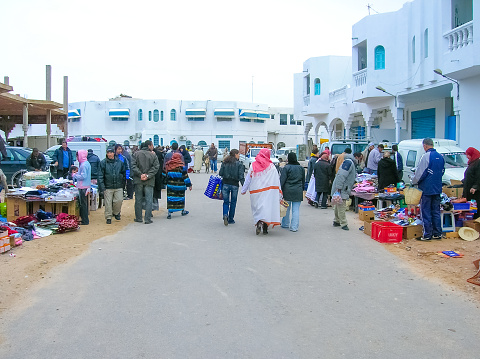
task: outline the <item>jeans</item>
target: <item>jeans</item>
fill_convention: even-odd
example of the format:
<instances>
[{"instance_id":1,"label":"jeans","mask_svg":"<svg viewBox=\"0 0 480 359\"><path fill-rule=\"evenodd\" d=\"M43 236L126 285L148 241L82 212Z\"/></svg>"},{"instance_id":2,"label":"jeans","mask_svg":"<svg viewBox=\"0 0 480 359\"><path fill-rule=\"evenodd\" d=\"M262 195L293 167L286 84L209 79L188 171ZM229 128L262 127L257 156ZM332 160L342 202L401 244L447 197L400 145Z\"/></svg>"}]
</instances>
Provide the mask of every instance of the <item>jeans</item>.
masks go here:
<instances>
[{"instance_id":1,"label":"jeans","mask_svg":"<svg viewBox=\"0 0 480 359\"><path fill-rule=\"evenodd\" d=\"M318 203L320 199L321 194L322 196L321 207L324 208L328 207L327 206L328 192L317 192L316 197L316 202Z\"/></svg>"},{"instance_id":2,"label":"jeans","mask_svg":"<svg viewBox=\"0 0 480 359\"><path fill-rule=\"evenodd\" d=\"M227 184L223 184L222 190L223 200L223 216L228 216L228 222L232 222L234 218L239 188L238 186L231 185Z\"/></svg>"},{"instance_id":3,"label":"jeans","mask_svg":"<svg viewBox=\"0 0 480 359\"><path fill-rule=\"evenodd\" d=\"M88 208L89 204L88 201L88 197L86 193L87 189L78 189L79 193L78 201L79 203L80 216L82 221L82 224L88 225L89 223L88 212Z\"/></svg>"},{"instance_id":4,"label":"jeans","mask_svg":"<svg viewBox=\"0 0 480 359\"><path fill-rule=\"evenodd\" d=\"M289 205L287 209L285 217L282 218L281 227L284 228L288 228L292 231L297 231L299 227L299 211L301 202L296 202L288 201ZM290 208L292 212L292 218L290 222L290 219Z\"/></svg>"},{"instance_id":5,"label":"jeans","mask_svg":"<svg viewBox=\"0 0 480 359\"><path fill-rule=\"evenodd\" d=\"M145 197L145 220L146 222L150 221L152 217L152 213L153 197L154 187L152 186L141 184L135 184L135 217L137 221L142 221L142 202Z\"/></svg>"},{"instance_id":6,"label":"jeans","mask_svg":"<svg viewBox=\"0 0 480 359\"><path fill-rule=\"evenodd\" d=\"M433 234L433 236L441 236L442 234L441 220L440 207L441 199L440 195L422 195L420 203L422 220L423 220L423 226L424 230L423 235L426 238L431 238Z\"/></svg>"},{"instance_id":7,"label":"jeans","mask_svg":"<svg viewBox=\"0 0 480 359\"><path fill-rule=\"evenodd\" d=\"M210 166L212 171L216 172L217 170L217 162L216 158L214 161L214 159L210 159Z\"/></svg>"}]
</instances>

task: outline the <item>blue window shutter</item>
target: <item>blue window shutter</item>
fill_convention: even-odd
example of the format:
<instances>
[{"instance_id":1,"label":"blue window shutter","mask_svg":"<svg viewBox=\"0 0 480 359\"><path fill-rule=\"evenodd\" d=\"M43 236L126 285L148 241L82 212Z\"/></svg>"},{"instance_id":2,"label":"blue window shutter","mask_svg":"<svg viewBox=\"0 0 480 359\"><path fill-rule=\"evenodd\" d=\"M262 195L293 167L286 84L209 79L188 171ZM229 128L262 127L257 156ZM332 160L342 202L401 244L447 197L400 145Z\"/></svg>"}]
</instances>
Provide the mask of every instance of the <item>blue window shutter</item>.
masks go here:
<instances>
[{"instance_id":1,"label":"blue window shutter","mask_svg":"<svg viewBox=\"0 0 480 359\"><path fill-rule=\"evenodd\" d=\"M383 46L377 46L375 49L375 70L385 69L385 50Z\"/></svg>"}]
</instances>

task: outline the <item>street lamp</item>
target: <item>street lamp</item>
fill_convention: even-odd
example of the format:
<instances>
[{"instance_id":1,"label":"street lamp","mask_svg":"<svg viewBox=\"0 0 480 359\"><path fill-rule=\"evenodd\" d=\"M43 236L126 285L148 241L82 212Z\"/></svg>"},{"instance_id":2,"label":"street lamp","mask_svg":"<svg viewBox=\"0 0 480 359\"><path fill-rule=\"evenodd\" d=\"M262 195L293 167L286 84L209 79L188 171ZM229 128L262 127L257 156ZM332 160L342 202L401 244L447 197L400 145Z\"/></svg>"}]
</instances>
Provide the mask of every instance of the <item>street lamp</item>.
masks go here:
<instances>
[{"instance_id":1,"label":"street lamp","mask_svg":"<svg viewBox=\"0 0 480 359\"><path fill-rule=\"evenodd\" d=\"M442 70L440 69L436 69L434 70L433 70L435 74L437 74L455 83L456 83L457 87L457 102L459 99L459 82L454 79L447 76L443 74Z\"/></svg>"},{"instance_id":2,"label":"street lamp","mask_svg":"<svg viewBox=\"0 0 480 359\"><path fill-rule=\"evenodd\" d=\"M397 99L396 95L395 95L391 93L386 91L383 87L379 86L377 86L376 89L390 95L394 97L395 101L395 107L397 107Z\"/></svg>"}]
</instances>

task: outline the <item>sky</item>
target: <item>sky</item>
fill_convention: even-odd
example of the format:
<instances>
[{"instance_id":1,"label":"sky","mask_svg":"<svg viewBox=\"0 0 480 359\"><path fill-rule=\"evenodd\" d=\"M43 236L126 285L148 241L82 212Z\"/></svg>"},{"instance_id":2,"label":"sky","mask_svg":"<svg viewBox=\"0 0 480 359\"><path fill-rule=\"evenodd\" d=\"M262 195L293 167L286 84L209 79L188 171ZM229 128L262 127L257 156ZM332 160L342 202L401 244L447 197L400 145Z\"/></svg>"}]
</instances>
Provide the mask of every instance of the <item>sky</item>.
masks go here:
<instances>
[{"instance_id":1,"label":"sky","mask_svg":"<svg viewBox=\"0 0 480 359\"><path fill-rule=\"evenodd\" d=\"M351 30L354 23L369 15L367 4L372 6L371 15L399 10L407 0L324 0L244 0L240 1L218 0L134 0L88 0L78 1L56 0L16 0L1 2L2 26L0 68L0 82L8 75L15 94L34 99L45 99L45 66L52 65L52 100L63 103L63 76L68 76L70 103L82 101L105 101L122 93L136 98L151 99L234 101L254 102L276 107L293 107L293 75L302 71L303 62L312 57L331 55L351 55Z\"/></svg>"}]
</instances>

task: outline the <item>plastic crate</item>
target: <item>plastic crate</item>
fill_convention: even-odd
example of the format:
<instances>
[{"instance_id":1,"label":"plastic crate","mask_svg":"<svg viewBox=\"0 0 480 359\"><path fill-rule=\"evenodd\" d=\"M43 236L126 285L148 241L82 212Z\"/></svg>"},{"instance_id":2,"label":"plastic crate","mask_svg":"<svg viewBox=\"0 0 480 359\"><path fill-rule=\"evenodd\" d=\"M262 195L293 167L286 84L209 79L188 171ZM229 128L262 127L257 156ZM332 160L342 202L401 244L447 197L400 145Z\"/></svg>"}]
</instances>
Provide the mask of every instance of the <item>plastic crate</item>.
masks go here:
<instances>
[{"instance_id":1,"label":"plastic crate","mask_svg":"<svg viewBox=\"0 0 480 359\"><path fill-rule=\"evenodd\" d=\"M373 222L372 225L372 238L376 240L381 243L397 243L402 241L403 231L403 227L393 223L389 222Z\"/></svg>"},{"instance_id":2,"label":"plastic crate","mask_svg":"<svg viewBox=\"0 0 480 359\"><path fill-rule=\"evenodd\" d=\"M453 205L453 209L456 210L470 210L470 203L454 203Z\"/></svg>"}]
</instances>

